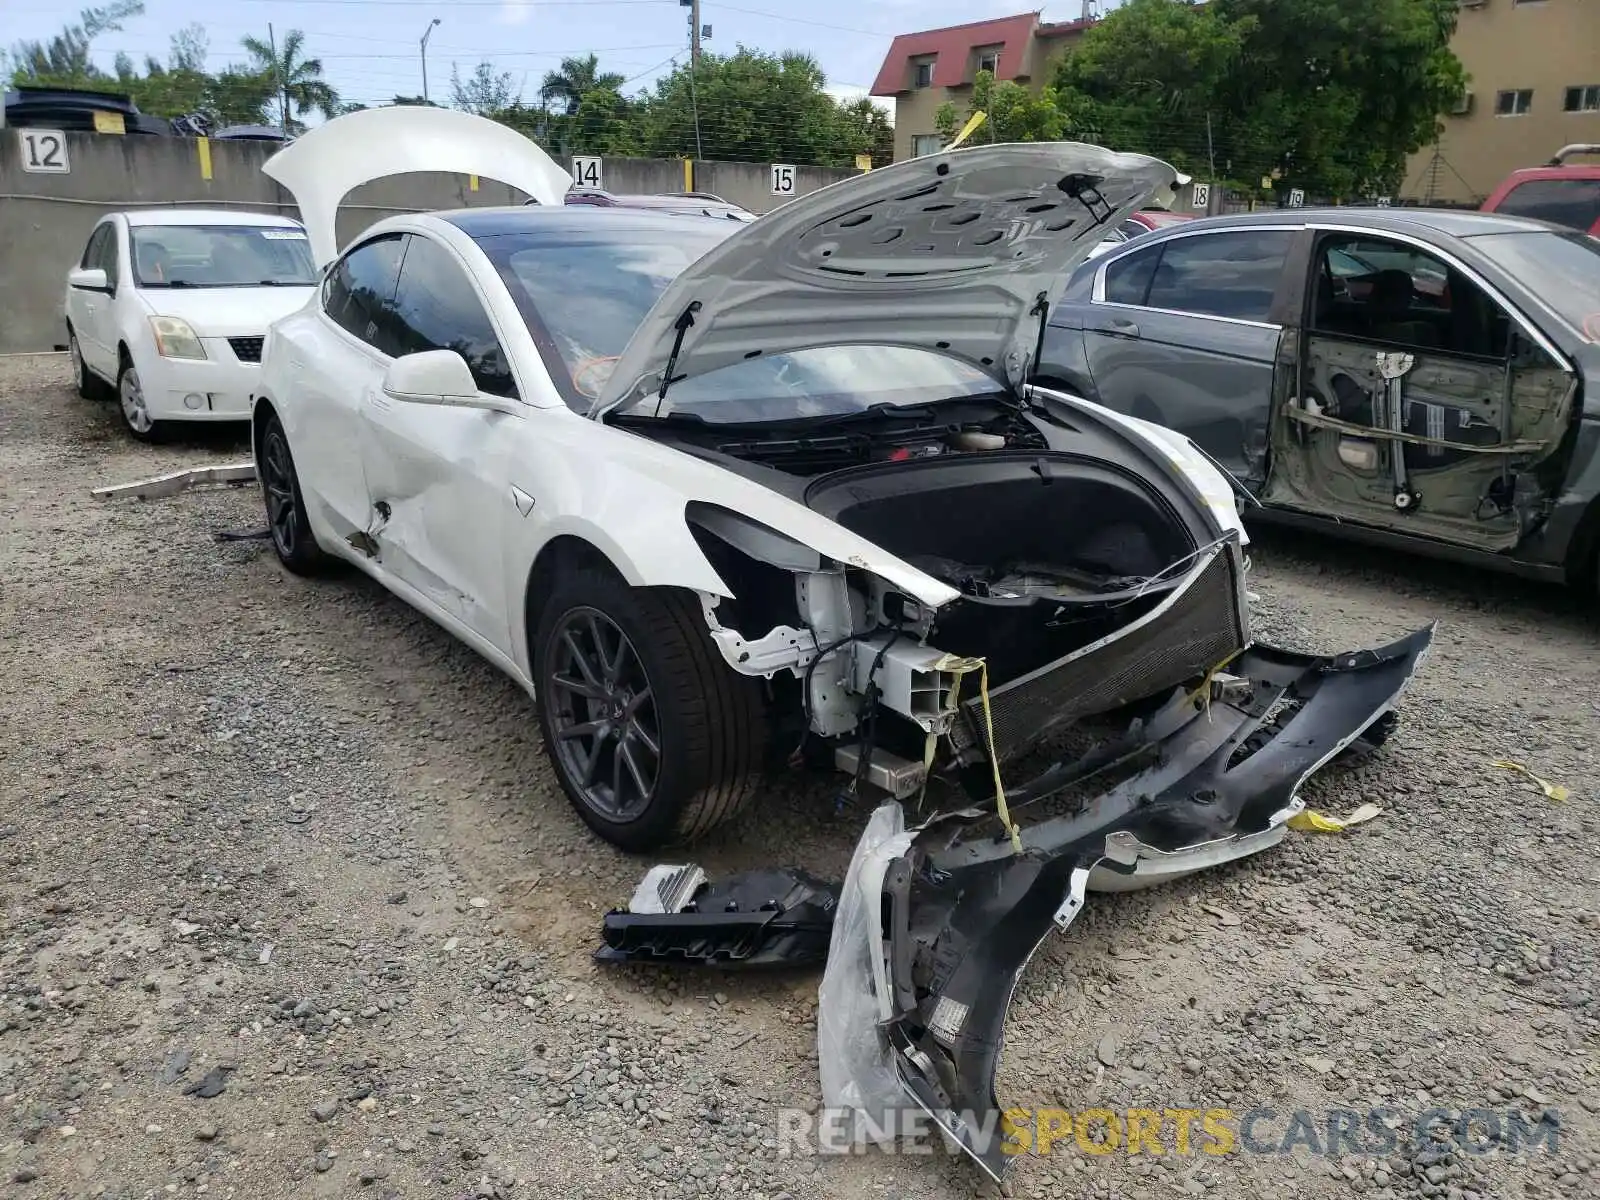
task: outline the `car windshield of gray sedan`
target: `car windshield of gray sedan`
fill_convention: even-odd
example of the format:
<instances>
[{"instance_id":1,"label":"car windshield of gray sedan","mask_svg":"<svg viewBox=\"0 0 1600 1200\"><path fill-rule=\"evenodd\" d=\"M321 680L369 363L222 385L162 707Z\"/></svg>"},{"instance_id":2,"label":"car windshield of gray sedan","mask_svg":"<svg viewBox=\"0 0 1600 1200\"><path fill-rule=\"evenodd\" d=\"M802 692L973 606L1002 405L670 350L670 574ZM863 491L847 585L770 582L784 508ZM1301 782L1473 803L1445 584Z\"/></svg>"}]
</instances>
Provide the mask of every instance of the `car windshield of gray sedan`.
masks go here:
<instances>
[{"instance_id":1,"label":"car windshield of gray sedan","mask_svg":"<svg viewBox=\"0 0 1600 1200\"><path fill-rule=\"evenodd\" d=\"M1519 232L1476 235L1470 240L1474 246L1529 289L1590 342L1600 343L1600 239L1583 233Z\"/></svg>"},{"instance_id":2,"label":"car windshield of gray sedan","mask_svg":"<svg viewBox=\"0 0 1600 1200\"><path fill-rule=\"evenodd\" d=\"M596 397L635 330L673 278L727 236L727 229L686 221L682 230L639 229L553 234L538 231L488 235L477 239L517 301L570 405L584 412ZM640 416L691 413L711 422L756 422L850 413L881 404L907 405L994 392L997 384L986 375L946 356L912 347L844 346L800 350L739 363L673 384L658 414L654 402L629 410Z\"/></svg>"},{"instance_id":3,"label":"car windshield of gray sedan","mask_svg":"<svg viewBox=\"0 0 1600 1200\"><path fill-rule=\"evenodd\" d=\"M226 225L149 225L131 229L134 280L142 288L203 288L280 286L315 286L318 277L305 232L289 227Z\"/></svg>"}]
</instances>

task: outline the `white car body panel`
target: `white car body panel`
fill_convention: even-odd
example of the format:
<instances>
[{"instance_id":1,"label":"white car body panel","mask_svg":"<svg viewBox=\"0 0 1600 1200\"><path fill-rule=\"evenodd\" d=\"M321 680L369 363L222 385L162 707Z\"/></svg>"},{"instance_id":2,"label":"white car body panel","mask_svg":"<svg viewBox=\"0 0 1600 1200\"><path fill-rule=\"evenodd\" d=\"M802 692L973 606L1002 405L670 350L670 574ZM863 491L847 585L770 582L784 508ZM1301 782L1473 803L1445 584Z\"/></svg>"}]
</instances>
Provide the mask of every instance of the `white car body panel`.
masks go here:
<instances>
[{"instance_id":1,"label":"white car body panel","mask_svg":"<svg viewBox=\"0 0 1600 1200\"><path fill-rule=\"evenodd\" d=\"M1076 143L1038 143L989 146L923 156L835 184L794 200L734 233L676 277L644 319L600 391L594 413L623 409L658 391L670 364L676 381L753 358L819 346L898 345L947 354L1012 389L1023 384L1037 346L1042 313L1058 298L1072 270L1108 228L1175 183L1176 171L1158 159Z\"/></svg>"},{"instance_id":2,"label":"white car body panel","mask_svg":"<svg viewBox=\"0 0 1600 1200\"><path fill-rule=\"evenodd\" d=\"M268 159L261 170L293 193L311 238L313 257L320 268L339 255L334 223L339 204L355 187L375 179L408 172L445 172L482 176L517 188L542 205L561 205L574 179L532 141L506 126L458 110L416 106L389 106L350 113L307 132Z\"/></svg>"},{"instance_id":3,"label":"white car body panel","mask_svg":"<svg viewBox=\"0 0 1600 1200\"><path fill-rule=\"evenodd\" d=\"M298 221L275 215L229 210L177 208L106 215L94 228L110 225L115 239L117 260L110 295L66 285L64 309L88 369L111 386L117 384L121 348L126 347L140 379L149 416L156 421L242 420L249 416L250 398L259 375L258 363L240 361L227 338L264 336L272 322L302 307L316 289L296 286L180 289L140 287L134 277L130 234L141 227L186 225L268 227L304 236ZM151 316L172 316L190 323L206 352L206 359L168 358L159 354L150 326Z\"/></svg>"},{"instance_id":4,"label":"white car body panel","mask_svg":"<svg viewBox=\"0 0 1600 1200\"><path fill-rule=\"evenodd\" d=\"M390 358L335 324L316 299L272 327L256 397L278 413L293 451L312 531L322 549L354 563L533 690L533 674L523 613L531 570L540 552L558 537L575 536L603 553L632 586L675 586L699 593L709 609L732 592L698 546L684 513L691 501L712 504L767 527L836 562L857 567L935 609L962 593L798 502L710 462L574 411L563 400L507 287L478 245L457 226L435 215L393 217L368 228L346 253L392 233L425 238L448 251L485 310L514 376L518 399L508 412L397 401L382 390ZM445 110L411 109L366 111L330 121L269 160L268 172L295 191L319 257L332 243L337 199L362 182L400 170L449 170L499 179L559 203L570 181L534 144L487 120ZM1088 250L1087 235L1068 253L1033 244L1025 236L1011 248L1028 253L1031 269L989 267L985 279L927 288L928 304L911 288L874 289L878 310L892 315L889 293L907 298L912 334L854 304L850 311L871 325L871 337L860 338L808 308L813 324L796 336L809 346L828 331L839 340L921 345L945 318L966 330L963 346L975 359L1000 346L1012 365L1035 287L1061 287L1039 264L1070 263ZM826 201L803 199L736 230L692 270L694 287L714 286L711 258L734 271L719 299L777 297L777 307L755 308L767 328L803 290L762 289L754 263L763 248L780 255L787 238L838 206L852 207L850 189L875 202L905 186L911 175L892 168L830 188ZM1172 169L1153 160L1072 146L991 148L918 160L929 173L943 160L998 171L1010 155L1042 180L1092 161L1139 182L1117 181L1117 201L1130 207L1143 203L1150 189L1170 185ZM1206 495L1227 494L1227 481L1206 461L1184 455L1156 428L1115 418ZM648 376L662 351L657 320L629 344L634 380ZM815 645L808 633L786 666L802 666ZM698 368L732 352L713 337ZM716 641L736 671L772 673L738 663L727 640ZM1073 398L1071 402L1109 418L1106 411ZM728 327L708 318L705 333ZM984 316L963 321L976 304Z\"/></svg>"}]
</instances>

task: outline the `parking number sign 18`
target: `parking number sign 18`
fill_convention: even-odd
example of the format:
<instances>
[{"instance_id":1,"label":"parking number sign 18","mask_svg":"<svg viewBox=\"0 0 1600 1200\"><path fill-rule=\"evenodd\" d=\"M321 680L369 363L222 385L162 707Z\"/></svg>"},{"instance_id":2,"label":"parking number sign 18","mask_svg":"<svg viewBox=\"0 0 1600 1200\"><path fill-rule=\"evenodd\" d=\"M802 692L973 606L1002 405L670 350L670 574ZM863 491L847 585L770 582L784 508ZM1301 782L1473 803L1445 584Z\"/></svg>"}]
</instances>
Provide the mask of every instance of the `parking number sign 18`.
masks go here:
<instances>
[{"instance_id":1,"label":"parking number sign 18","mask_svg":"<svg viewBox=\"0 0 1600 1200\"><path fill-rule=\"evenodd\" d=\"M776 196L792 196L795 192L795 166L791 164L771 164L771 186L772 194Z\"/></svg>"},{"instance_id":2,"label":"parking number sign 18","mask_svg":"<svg viewBox=\"0 0 1600 1200\"><path fill-rule=\"evenodd\" d=\"M1197 210L1204 210L1208 208L1209 202L1209 185L1196 183L1193 187L1192 196L1192 207Z\"/></svg>"},{"instance_id":3,"label":"parking number sign 18","mask_svg":"<svg viewBox=\"0 0 1600 1200\"><path fill-rule=\"evenodd\" d=\"M573 156L573 177L579 186L599 189L603 187L602 161L600 157Z\"/></svg>"},{"instance_id":4,"label":"parking number sign 18","mask_svg":"<svg viewBox=\"0 0 1600 1200\"><path fill-rule=\"evenodd\" d=\"M36 173L69 173L70 169L65 137L62 131L39 128L22 128L17 130L21 162L24 171Z\"/></svg>"},{"instance_id":5,"label":"parking number sign 18","mask_svg":"<svg viewBox=\"0 0 1600 1200\"><path fill-rule=\"evenodd\" d=\"M1295 188L1290 190L1288 197L1288 206L1297 208L1303 206L1305 197L1303 189Z\"/></svg>"}]
</instances>

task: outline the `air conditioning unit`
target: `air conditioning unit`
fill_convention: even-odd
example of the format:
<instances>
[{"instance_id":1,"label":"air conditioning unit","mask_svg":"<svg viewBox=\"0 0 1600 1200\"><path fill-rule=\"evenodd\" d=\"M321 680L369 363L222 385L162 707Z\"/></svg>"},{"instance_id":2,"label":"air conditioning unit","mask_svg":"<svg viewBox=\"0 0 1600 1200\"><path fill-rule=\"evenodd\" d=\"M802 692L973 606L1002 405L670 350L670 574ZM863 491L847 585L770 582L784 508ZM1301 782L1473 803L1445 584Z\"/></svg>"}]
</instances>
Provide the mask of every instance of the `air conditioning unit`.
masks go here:
<instances>
[{"instance_id":1,"label":"air conditioning unit","mask_svg":"<svg viewBox=\"0 0 1600 1200\"><path fill-rule=\"evenodd\" d=\"M1460 116L1468 115L1473 111L1475 95L1472 91L1464 91L1455 104L1449 111L1451 115Z\"/></svg>"},{"instance_id":2,"label":"air conditioning unit","mask_svg":"<svg viewBox=\"0 0 1600 1200\"><path fill-rule=\"evenodd\" d=\"M1458 8L1481 8L1486 6L1489 0L1457 0L1458 4Z\"/></svg>"}]
</instances>

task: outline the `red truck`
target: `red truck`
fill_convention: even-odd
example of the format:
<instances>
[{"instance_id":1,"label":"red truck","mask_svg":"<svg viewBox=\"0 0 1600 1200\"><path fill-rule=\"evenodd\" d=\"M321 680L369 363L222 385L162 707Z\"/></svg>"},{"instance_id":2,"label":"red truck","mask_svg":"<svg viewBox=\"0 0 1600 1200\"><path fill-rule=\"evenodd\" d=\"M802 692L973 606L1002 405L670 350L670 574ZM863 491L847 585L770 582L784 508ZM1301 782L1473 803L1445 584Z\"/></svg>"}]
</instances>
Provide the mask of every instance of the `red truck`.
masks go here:
<instances>
[{"instance_id":1,"label":"red truck","mask_svg":"<svg viewBox=\"0 0 1600 1200\"><path fill-rule=\"evenodd\" d=\"M1600 156L1600 144L1574 144L1562 148L1545 166L1515 170L1481 205L1481 211L1541 219L1600 236L1600 162L1581 164L1569 163L1567 159L1580 156Z\"/></svg>"}]
</instances>

